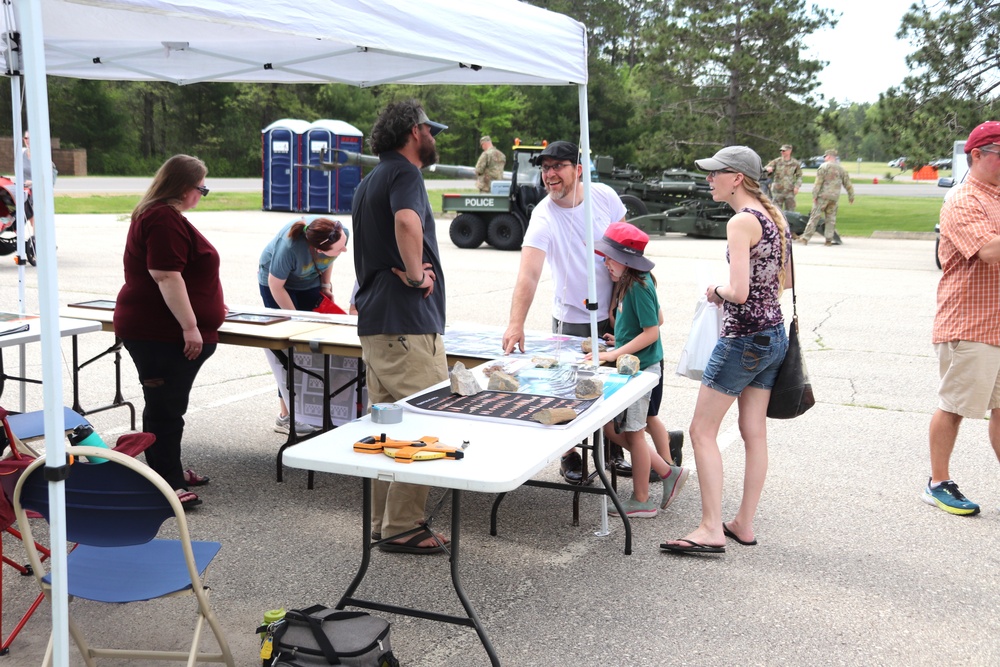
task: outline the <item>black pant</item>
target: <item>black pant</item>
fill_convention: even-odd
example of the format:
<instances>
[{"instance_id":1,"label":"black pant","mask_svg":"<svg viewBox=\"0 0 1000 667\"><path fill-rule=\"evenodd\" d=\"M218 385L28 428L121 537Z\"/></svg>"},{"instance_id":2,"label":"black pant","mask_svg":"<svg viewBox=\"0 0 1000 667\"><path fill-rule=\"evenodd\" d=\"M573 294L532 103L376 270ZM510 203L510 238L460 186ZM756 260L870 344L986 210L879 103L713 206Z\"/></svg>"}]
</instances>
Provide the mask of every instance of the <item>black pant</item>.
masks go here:
<instances>
[{"instance_id":1,"label":"black pant","mask_svg":"<svg viewBox=\"0 0 1000 667\"><path fill-rule=\"evenodd\" d=\"M561 322L555 318L552 318L552 333L559 333L560 323L562 330L562 335L582 337L589 338L591 334L590 323L578 324ZM601 337L608 332L613 334L614 330L608 318L597 322L598 336Z\"/></svg>"},{"instance_id":2,"label":"black pant","mask_svg":"<svg viewBox=\"0 0 1000 667\"><path fill-rule=\"evenodd\" d=\"M128 351L137 369L144 396L145 404L143 411L143 431L153 433L157 439L145 452L146 463L165 479L172 489L186 489L181 458L181 442L185 423L183 418L188 406L190 392L196 376L204 362L215 352L217 344L205 344L199 357L192 361L185 358L183 354L184 343L170 343L140 340L123 340L124 346Z\"/></svg>"}]
</instances>

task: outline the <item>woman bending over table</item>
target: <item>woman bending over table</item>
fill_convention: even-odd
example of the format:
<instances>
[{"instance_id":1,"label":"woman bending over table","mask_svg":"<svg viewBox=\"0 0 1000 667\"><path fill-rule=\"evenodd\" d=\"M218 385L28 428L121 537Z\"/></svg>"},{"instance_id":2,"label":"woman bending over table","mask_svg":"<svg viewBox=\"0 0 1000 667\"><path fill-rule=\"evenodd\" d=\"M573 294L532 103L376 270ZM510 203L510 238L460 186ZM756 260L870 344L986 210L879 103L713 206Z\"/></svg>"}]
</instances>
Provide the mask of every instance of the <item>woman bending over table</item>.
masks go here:
<instances>
[{"instance_id":1,"label":"woman bending over table","mask_svg":"<svg viewBox=\"0 0 1000 667\"><path fill-rule=\"evenodd\" d=\"M323 217L301 217L285 225L267 245L260 256L258 276L259 290L265 306L276 309L314 311L324 298L333 300L331 278L334 259L345 251L349 234L340 222ZM275 422L274 431L288 435L291 427L287 403L287 388L284 366L271 350L264 351L275 376L279 390L279 415ZM294 428L297 435L303 435L317 430L313 426L296 421Z\"/></svg>"}]
</instances>

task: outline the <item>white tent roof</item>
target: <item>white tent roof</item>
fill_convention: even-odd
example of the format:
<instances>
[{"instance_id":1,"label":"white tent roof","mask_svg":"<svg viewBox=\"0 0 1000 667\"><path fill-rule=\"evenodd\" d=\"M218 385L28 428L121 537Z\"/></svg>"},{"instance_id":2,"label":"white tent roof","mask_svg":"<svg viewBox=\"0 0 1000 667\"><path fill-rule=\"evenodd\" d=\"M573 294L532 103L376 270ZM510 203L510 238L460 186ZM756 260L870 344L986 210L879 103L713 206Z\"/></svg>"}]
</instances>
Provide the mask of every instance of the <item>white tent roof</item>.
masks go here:
<instances>
[{"instance_id":1,"label":"white tent roof","mask_svg":"<svg viewBox=\"0 0 1000 667\"><path fill-rule=\"evenodd\" d=\"M47 74L67 77L116 80L157 80L185 84L206 81L283 82L337 82L366 86L389 82L420 84L586 84L586 27L571 18L513 0L474 2L454 0L277 0L254 2L243 0L46 0L41 3Z\"/></svg>"},{"instance_id":2,"label":"white tent roof","mask_svg":"<svg viewBox=\"0 0 1000 667\"><path fill-rule=\"evenodd\" d=\"M209 81L345 83L366 87L383 83L577 85L580 103L581 148L589 153L586 88L587 54L585 26L569 18L513 0L474 2L460 0L158 0L4 0L3 32L20 32L24 64L10 63L6 54L0 56L7 73L24 74L34 169L38 252L44 400L47 408L63 405L58 317L58 287L51 175L47 166L52 159L45 74L88 79L167 81L182 84ZM67 594L65 559L66 537L63 515L64 485L56 480L49 485L54 510L51 527L54 665L68 665ZM63 411L57 408L45 410L46 441L53 444L46 464L52 473L63 460ZM589 295L595 297L594 275L589 276ZM585 215L590 218L590 197L584 196ZM596 313L592 313L591 331L596 338ZM589 188L589 172L584 173L585 188Z\"/></svg>"}]
</instances>

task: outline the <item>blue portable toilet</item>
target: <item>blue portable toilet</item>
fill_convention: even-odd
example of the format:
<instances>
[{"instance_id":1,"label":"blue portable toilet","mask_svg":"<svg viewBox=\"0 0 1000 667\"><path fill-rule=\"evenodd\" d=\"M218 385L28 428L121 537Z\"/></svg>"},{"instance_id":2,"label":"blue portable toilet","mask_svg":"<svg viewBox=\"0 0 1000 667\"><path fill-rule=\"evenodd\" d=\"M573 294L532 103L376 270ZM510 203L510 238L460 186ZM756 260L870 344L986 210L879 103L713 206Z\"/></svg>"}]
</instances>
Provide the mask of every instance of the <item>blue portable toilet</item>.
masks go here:
<instances>
[{"instance_id":1,"label":"blue portable toilet","mask_svg":"<svg viewBox=\"0 0 1000 667\"><path fill-rule=\"evenodd\" d=\"M354 193L362 177L362 167L346 165L334 170L303 169L303 178L306 184L302 210L309 212L350 213ZM304 149L306 153L304 161L311 165L319 165L323 163L344 163L344 158L332 150L337 149L361 154L363 135L357 128L343 121L338 120L320 119L311 124L305 134Z\"/></svg>"},{"instance_id":2,"label":"blue portable toilet","mask_svg":"<svg viewBox=\"0 0 1000 667\"><path fill-rule=\"evenodd\" d=\"M295 168L296 163L302 163L302 146L303 136L310 126L305 120L291 119L282 119L272 123L262 131L263 210L286 211L302 211L302 179L298 174L304 170Z\"/></svg>"}]
</instances>

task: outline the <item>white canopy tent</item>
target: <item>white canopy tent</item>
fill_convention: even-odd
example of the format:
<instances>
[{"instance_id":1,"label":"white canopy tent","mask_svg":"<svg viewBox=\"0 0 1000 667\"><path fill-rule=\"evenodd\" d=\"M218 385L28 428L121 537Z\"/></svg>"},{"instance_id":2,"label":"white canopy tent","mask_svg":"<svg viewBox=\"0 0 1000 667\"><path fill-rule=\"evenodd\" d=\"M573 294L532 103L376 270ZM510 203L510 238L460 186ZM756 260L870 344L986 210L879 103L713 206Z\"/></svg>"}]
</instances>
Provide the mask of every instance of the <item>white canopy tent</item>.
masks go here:
<instances>
[{"instance_id":1,"label":"white canopy tent","mask_svg":"<svg viewBox=\"0 0 1000 667\"><path fill-rule=\"evenodd\" d=\"M272 0L266 3L236 0L2 0L15 11L5 13L3 31L14 57L3 56L7 76L24 77L32 147L43 365L43 399L46 407L62 406L58 296L46 74L91 79L169 81L181 85L199 82L228 81L279 83L343 83L366 87L387 83L476 85L493 84L536 85L576 85L579 91L582 152L589 155L586 27L570 18L513 0L473 3L457 0ZM65 562L65 527L61 516L52 517L54 664L69 665ZM64 483L58 481L64 443L62 409L45 410L45 430L53 507L64 506ZM589 276L589 301L597 301L594 275ZM431 115L447 122L446 110L431 110ZM590 197L584 196L585 216L591 220ZM592 311L591 334L596 338L596 313ZM584 169L584 186L589 192L590 172ZM586 251L593 253L592 234Z\"/></svg>"}]
</instances>

